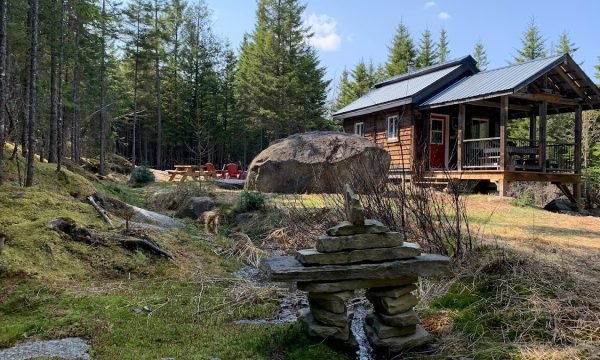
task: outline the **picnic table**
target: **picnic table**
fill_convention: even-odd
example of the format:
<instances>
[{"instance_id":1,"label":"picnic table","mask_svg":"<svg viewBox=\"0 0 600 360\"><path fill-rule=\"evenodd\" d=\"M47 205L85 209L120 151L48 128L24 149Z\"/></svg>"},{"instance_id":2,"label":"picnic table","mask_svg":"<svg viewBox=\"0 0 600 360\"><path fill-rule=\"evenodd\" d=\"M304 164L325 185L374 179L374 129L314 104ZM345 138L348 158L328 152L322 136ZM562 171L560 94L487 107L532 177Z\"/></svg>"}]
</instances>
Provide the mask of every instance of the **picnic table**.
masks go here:
<instances>
[{"instance_id":1,"label":"picnic table","mask_svg":"<svg viewBox=\"0 0 600 360\"><path fill-rule=\"evenodd\" d=\"M181 176L180 182L185 182L188 176L195 180L200 180L201 177L205 177L209 175L204 166L200 165L175 165L175 170L168 170L167 172L170 176L168 181L174 181L176 176Z\"/></svg>"}]
</instances>

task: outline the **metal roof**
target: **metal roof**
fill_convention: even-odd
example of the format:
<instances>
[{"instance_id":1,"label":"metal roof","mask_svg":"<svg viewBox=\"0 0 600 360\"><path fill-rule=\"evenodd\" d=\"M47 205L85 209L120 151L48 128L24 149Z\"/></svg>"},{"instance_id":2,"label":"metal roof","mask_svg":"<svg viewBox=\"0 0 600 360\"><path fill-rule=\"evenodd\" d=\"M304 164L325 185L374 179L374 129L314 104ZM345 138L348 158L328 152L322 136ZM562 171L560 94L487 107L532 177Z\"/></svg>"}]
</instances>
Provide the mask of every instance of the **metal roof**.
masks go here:
<instances>
[{"instance_id":1,"label":"metal roof","mask_svg":"<svg viewBox=\"0 0 600 360\"><path fill-rule=\"evenodd\" d=\"M437 106L473 98L479 98L484 96L516 91L533 81L543 74L559 64L566 58L566 55L559 55L511 65L504 67L477 73L466 77L445 89L439 92L427 100L419 104L421 106Z\"/></svg>"},{"instance_id":2,"label":"metal roof","mask_svg":"<svg viewBox=\"0 0 600 360\"><path fill-rule=\"evenodd\" d=\"M437 71L431 72L421 76L413 77L381 87L372 90L358 99L336 112L334 115L339 115L361 109L375 106L403 99L407 99L406 103L411 102L408 98L418 93L442 78L461 67L460 64Z\"/></svg>"}]
</instances>

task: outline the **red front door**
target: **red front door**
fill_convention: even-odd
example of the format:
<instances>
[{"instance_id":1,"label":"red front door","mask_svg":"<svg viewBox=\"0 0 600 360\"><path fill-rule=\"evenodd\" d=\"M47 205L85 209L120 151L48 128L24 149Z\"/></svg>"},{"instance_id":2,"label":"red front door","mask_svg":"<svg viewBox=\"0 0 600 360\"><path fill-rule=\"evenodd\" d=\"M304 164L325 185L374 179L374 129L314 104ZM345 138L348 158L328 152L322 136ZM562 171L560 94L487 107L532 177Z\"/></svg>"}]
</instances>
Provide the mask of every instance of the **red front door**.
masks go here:
<instances>
[{"instance_id":1,"label":"red front door","mask_svg":"<svg viewBox=\"0 0 600 360\"><path fill-rule=\"evenodd\" d=\"M446 139L447 123L448 117L441 115L431 114L430 117L430 167L432 169L441 169L446 167Z\"/></svg>"}]
</instances>

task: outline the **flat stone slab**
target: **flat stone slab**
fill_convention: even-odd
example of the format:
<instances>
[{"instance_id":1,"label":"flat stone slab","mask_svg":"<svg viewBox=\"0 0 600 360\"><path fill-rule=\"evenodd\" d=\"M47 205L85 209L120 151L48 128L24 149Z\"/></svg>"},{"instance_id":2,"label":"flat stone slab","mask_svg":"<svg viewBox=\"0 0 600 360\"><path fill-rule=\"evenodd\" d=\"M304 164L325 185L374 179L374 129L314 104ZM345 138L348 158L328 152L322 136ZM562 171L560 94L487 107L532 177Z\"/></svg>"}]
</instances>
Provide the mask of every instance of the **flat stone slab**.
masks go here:
<instances>
[{"instance_id":1,"label":"flat stone slab","mask_svg":"<svg viewBox=\"0 0 600 360\"><path fill-rule=\"evenodd\" d=\"M405 312L394 315L388 315L380 313L377 314L378 318L385 324L390 326L399 327L403 327L411 325L415 325L419 323L419 319L417 314L414 310L410 310Z\"/></svg>"},{"instance_id":2,"label":"flat stone slab","mask_svg":"<svg viewBox=\"0 0 600 360\"><path fill-rule=\"evenodd\" d=\"M322 235L317 238L315 245L316 250L322 253L331 253L343 251L382 248L386 248L402 246L405 244L403 234L396 232L384 232L386 233L374 234L360 234L337 236ZM412 244L406 246L414 247L419 245L410 243Z\"/></svg>"},{"instance_id":3,"label":"flat stone slab","mask_svg":"<svg viewBox=\"0 0 600 360\"><path fill-rule=\"evenodd\" d=\"M373 328L366 324L365 329L369 341L375 348L384 349L392 353L397 353L401 351L423 345L432 341L434 337L426 331L421 325L417 325L415 333L409 336L401 337L395 337L384 339L379 338Z\"/></svg>"},{"instance_id":4,"label":"flat stone slab","mask_svg":"<svg viewBox=\"0 0 600 360\"><path fill-rule=\"evenodd\" d=\"M391 279L367 279L349 280L333 282L298 282L297 286L299 290L308 292L329 293L333 293L341 291L350 290L369 288L377 288L406 285L418 282L418 277L414 276L404 276Z\"/></svg>"},{"instance_id":5,"label":"flat stone slab","mask_svg":"<svg viewBox=\"0 0 600 360\"><path fill-rule=\"evenodd\" d=\"M270 280L277 281L296 281L301 282L369 279L391 279L409 276L430 276L447 272L449 268L450 259L445 256L433 254L424 254L414 258L380 263L368 264L335 265L313 266L305 266L293 257L289 256L270 257L265 259L261 262L260 267ZM370 288L375 286L365 286Z\"/></svg>"},{"instance_id":6,"label":"flat stone slab","mask_svg":"<svg viewBox=\"0 0 600 360\"><path fill-rule=\"evenodd\" d=\"M418 244L405 242L402 246L383 248L334 252L326 253L320 252L315 248L299 250L295 258L305 265L309 266L314 265L338 265L371 262L380 262L410 258L421 255L421 251Z\"/></svg>"},{"instance_id":7,"label":"flat stone slab","mask_svg":"<svg viewBox=\"0 0 600 360\"><path fill-rule=\"evenodd\" d=\"M363 225L356 225L348 221L344 221L337 225L327 230L327 235L332 236L339 236L361 234L378 234L385 233L389 232L389 228L384 225L380 222L376 220L370 219L365 219Z\"/></svg>"},{"instance_id":8,"label":"flat stone slab","mask_svg":"<svg viewBox=\"0 0 600 360\"><path fill-rule=\"evenodd\" d=\"M308 300L311 308L315 306L324 309L333 313L342 314L346 314L347 310L346 302L352 295L352 291L343 291L345 292L329 293L320 293L308 292Z\"/></svg>"},{"instance_id":9,"label":"flat stone slab","mask_svg":"<svg viewBox=\"0 0 600 360\"><path fill-rule=\"evenodd\" d=\"M365 317L365 321L374 331L380 339L385 339L395 337L399 337L410 336L416 332L416 324L409 325L402 327L395 327L384 324L379 318L376 314L372 313Z\"/></svg>"},{"instance_id":10,"label":"flat stone slab","mask_svg":"<svg viewBox=\"0 0 600 360\"><path fill-rule=\"evenodd\" d=\"M418 304L418 300L416 296L410 293L397 298L387 297L375 297L367 293L367 298L373 305L376 311L383 314L390 315L394 315L405 312L411 310L414 306Z\"/></svg>"},{"instance_id":11,"label":"flat stone slab","mask_svg":"<svg viewBox=\"0 0 600 360\"><path fill-rule=\"evenodd\" d=\"M310 311L316 321L322 324L327 325L334 326L340 328L345 328L348 324L348 317L346 312L340 313L334 313L327 310L318 306L311 306Z\"/></svg>"},{"instance_id":12,"label":"flat stone slab","mask_svg":"<svg viewBox=\"0 0 600 360\"><path fill-rule=\"evenodd\" d=\"M350 337L350 332L348 324L344 328L340 328L333 326L329 326L318 323L308 309L300 309L299 319L303 325L305 331L309 336L324 339L330 339L342 341L348 341Z\"/></svg>"},{"instance_id":13,"label":"flat stone slab","mask_svg":"<svg viewBox=\"0 0 600 360\"><path fill-rule=\"evenodd\" d=\"M371 289L367 290L367 294L376 297L399 297L407 294L417 289L417 286L414 284L404 286L396 287L379 288Z\"/></svg>"}]
</instances>

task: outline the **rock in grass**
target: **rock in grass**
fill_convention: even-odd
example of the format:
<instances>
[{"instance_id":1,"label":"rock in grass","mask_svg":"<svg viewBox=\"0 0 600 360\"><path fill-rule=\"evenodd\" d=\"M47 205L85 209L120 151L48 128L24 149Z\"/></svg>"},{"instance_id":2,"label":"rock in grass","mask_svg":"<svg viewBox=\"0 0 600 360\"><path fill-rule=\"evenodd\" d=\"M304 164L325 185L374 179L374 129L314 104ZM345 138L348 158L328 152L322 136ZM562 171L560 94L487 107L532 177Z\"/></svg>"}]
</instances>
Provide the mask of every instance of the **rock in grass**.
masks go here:
<instances>
[{"instance_id":1,"label":"rock in grass","mask_svg":"<svg viewBox=\"0 0 600 360\"><path fill-rule=\"evenodd\" d=\"M329 339L343 341L348 341L350 334L349 328L347 322L345 327L341 328L334 326L323 325L315 320L309 309L300 309L299 319L303 325L305 331L309 336L324 339Z\"/></svg>"},{"instance_id":2,"label":"rock in grass","mask_svg":"<svg viewBox=\"0 0 600 360\"><path fill-rule=\"evenodd\" d=\"M434 337L426 331L421 325L417 325L415 333L409 336L399 337L393 337L385 339L379 338L373 328L367 325L366 324L365 329L369 341L375 348L384 349L392 353L396 353L408 349L423 345L432 341Z\"/></svg>"},{"instance_id":3,"label":"rock in grass","mask_svg":"<svg viewBox=\"0 0 600 360\"><path fill-rule=\"evenodd\" d=\"M313 248L300 250L296 253L296 257L303 265L338 265L373 262L381 262L411 258L421 254L420 247L416 244L406 242L401 246L394 247L344 251L324 253Z\"/></svg>"},{"instance_id":4,"label":"rock in grass","mask_svg":"<svg viewBox=\"0 0 600 360\"><path fill-rule=\"evenodd\" d=\"M390 326L382 322L376 314L372 313L366 316L365 321L375 332L380 339L385 339L393 337L399 337L413 335L416 331L416 324L399 327L394 326Z\"/></svg>"},{"instance_id":5,"label":"rock in grass","mask_svg":"<svg viewBox=\"0 0 600 360\"><path fill-rule=\"evenodd\" d=\"M376 314L382 322L387 325L397 327L402 327L419 324L419 319L417 314L414 310L410 310L405 312L394 315L388 315L381 313Z\"/></svg>"},{"instance_id":6,"label":"rock in grass","mask_svg":"<svg viewBox=\"0 0 600 360\"><path fill-rule=\"evenodd\" d=\"M328 282L297 282L298 290L310 292L329 293L338 292L346 290L351 290L368 288L373 287L383 287L407 285L418 281L418 277L414 276L404 276L391 279L363 279Z\"/></svg>"},{"instance_id":7,"label":"rock in grass","mask_svg":"<svg viewBox=\"0 0 600 360\"><path fill-rule=\"evenodd\" d=\"M352 295L352 291L342 291L344 292L330 293L308 293L308 297L309 303L311 307L316 306L331 312L339 314L345 314L347 310L346 302L349 300Z\"/></svg>"},{"instance_id":8,"label":"rock in grass","mask_svg":"<svg viewBox=\"0 0 600 360\"><path fill-rule=\"evenodd\" d=\"M375 234L361 234L338 236L321 236L316 240L315 249L321 253L331 253L345 251L366 249L400 247L404 245L402 234L395 232L385 232L387 233ZM418 244L406 243L408 247L419 250Z\"/></svg>"},{"instance_id":9,"label":"rock in grass","mask_svg":"<svg viewBox=\"0 0 600 360\"><path fill-rule=\"evenodd\" d=\"M372 296L379 297L400 297L409 293L417 289L417 287L414 283L409 285L396 287L372 288L367 290L367 293Z\"/></svg>"},{"instance_id":10,"label":"rock in grass","mask_svg":"<svg viewBox=\"0 0 600 360\"><path fill-rule=\"evenodd\" d=\"M418 300L416 296L412 294L407 294L400 297L395 298L389 297L376 297L371 295L367 293L367 298L373 305L376 311L388 315L394 315L405 312L413 308L418 302Z\"/></svg>"},{"instance_id":11,"label":"rock in grass","mask_svg":"<svg viewBox=\"0 0 600 360\"><path fill-rule=\"evenodd\" d=\"M327 230L327 235L332 236L339 236L361 234L380 234L384 233L389 232L389 228L388 228L380 222L376 220L370 219L364 219L364 225L356 225L348 221L345 221Z\"/></svg>"}]
</instances>

